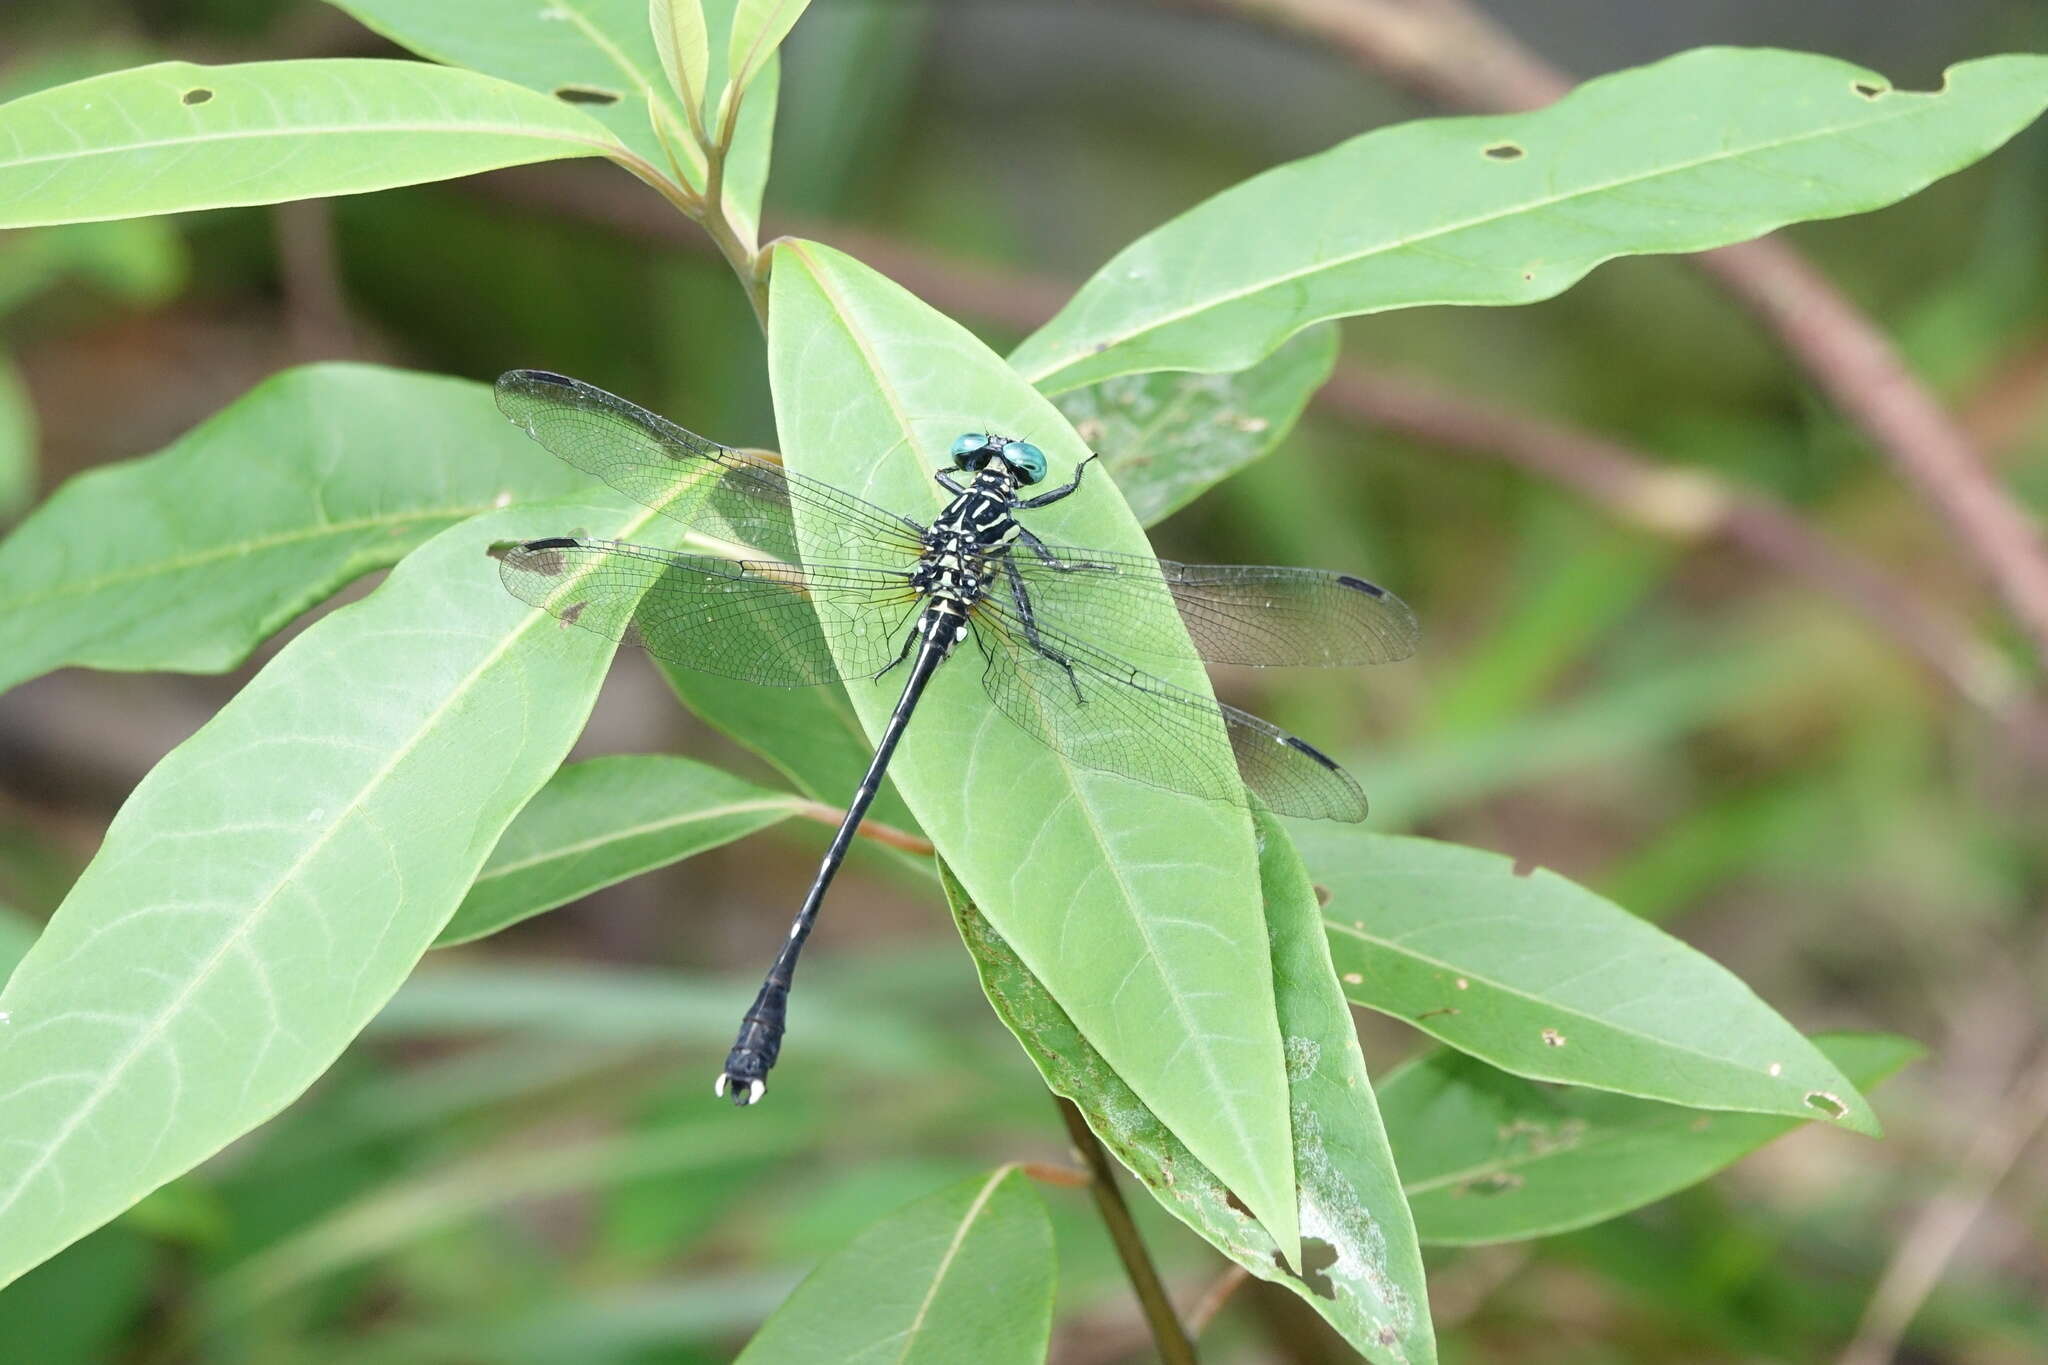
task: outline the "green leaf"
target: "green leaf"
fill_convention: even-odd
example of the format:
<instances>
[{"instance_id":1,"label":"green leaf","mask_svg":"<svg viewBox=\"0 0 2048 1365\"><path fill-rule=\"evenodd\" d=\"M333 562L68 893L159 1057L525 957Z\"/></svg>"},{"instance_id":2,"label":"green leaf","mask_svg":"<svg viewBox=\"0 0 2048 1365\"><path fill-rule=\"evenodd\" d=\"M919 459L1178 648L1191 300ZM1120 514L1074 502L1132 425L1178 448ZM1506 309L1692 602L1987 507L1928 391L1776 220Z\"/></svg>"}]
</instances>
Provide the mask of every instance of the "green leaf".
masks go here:
<instances>
[{"instance_id":1,"label":"green leaf","mask_svg":"<svg viewBox=\"0 0 2048 1365\"><path fill-rule=\"evenodd\" d=\"M537 966L460 960L460 954L437 954L399 989L370 1027L383 1036L459 1035L505 1032L608 1047L687 1046L724 1055L760 981L756 974L710 977L636 968ZM903 1078L929 1075L950 1063L926 1026L904 1012L902 989L860 991L824 972L805 982L791 1028L791 1044L828 1061L827 1071ZM705 1067L702 1094L709 1095L713 1069Z\"/></svg>"},{"instance_id":2,"label":"green leaf","mask_svg":"<svg viewBox=\"0 0 2048 1365\"><path fill-rule=\"evenodd\" d=\"M176 295L189 269L183 242L169 224L153 218L72 224L10 233L0 246L0 314L4 314L47 287L70 277L85 281L121 301L138 306L158 305Z\"/></svg>"},{"instance_id":3,"label":"green leaf","mask_svg":"<svg viewBox=\"0 0 2048 1365\"><path fill-rule=\"evenodd\" d=\"M1330 891L1325 917L1336 964L1351 1000L1411 1023L1446 1043L1516 1075L1601 1089L1689 1106L1834 1119L1861 1133L1880 1131L1869 1105L1837 1067L1726 969L1655 927L1554 873L1538 868L1519 874L1512 860L1493 853L1427 840L1303 825L1293 831L1318 882Z\"/></svg>"},{"instance_id":4,"label":"green leaf","mask_svg":"<svg viewBox=\"0 0 2048 1365\"><path fill-rule=\"evenodd\" d=\"M809 0L739 0L732 14L728 47L726 100L740 99L774 55L808 5Z\"/></svg>"},{"instance_id":5,"label":"green leaf","mask_svg":"<svg viewBox=\"0 0 2048 1365\"><path fill-rule=\"evenodd\" d=\"M124 1224L105 1228L51 1260L0 1293L0 1337L14 1359L39 1365L100 1365L119 1357L150 1303L160 1259L146 1237Z\"/></svg>"},{"instance_id":6,"label":"green leaf","mask_svg":"<svg viewBox=\"0 0 2048 1365\"><path fill-rule=\"evenodd\" d=\"M433 0L329 0L376 31L422 56L496 76L551 97L564 90L640 160L636 173L670 174L672 154L685 184L703 189L706 166L685 109L674 93L644 0ZM768 79L755 105L743 111L726 177L727 210L750 241L757 229L777 92ZM715 29L729 21L736 0L712 0L697 16ZM700 80L698 89L724 76L722 56ZM611 103L590 102L605 95L617 96ZM689 0L679 0L678 9L690 8Z\"/></svg>"},{"instance_id":7,"label":"green leaf","mask_svg":"<svg viewBox=\"0 0 2048 1365\"><path fill-rule=\"evenodd\" d=\"M360 365L324 364L287 371L266 381L157 455L90 472L66 484L0 544L0 631L11 643L0 659L0 690L59 666L217 673L233 667L286 622L363 573L388 566L429 537L477 513L518 500L592 490L588 479L551 457L500 416L485 385Z\"/></svg>"},{"instance_id":8,"label":"green leaf","mask_svg":"<svg viewBox=\"0 0 2048 1365\"><path fill-rule=\"evenodd\" d=\"M10 520L21 512L32 499L36 477L37 424L30 398L10 357L0 351L0 521Z\"/></svg>"},{"instance_id":9,"label":"green leaf","mask_svg":"<svg viewBox=\"0 0 2048 1365\"><path fill-rule=\"evenodd\" d=\"M1379 1099L1423 1241L1440 1244L1471 1244L1538 1237L1587 1226L1650 1203L1710 1176L1767 1143L1803 1125L1799 1121L1771 1116L1701 1111L1591 1090L1550 1087L1513 1077L1454 1051L1438 1049L1398 1069L1380 1084ZM1861 1088L1871 1088L1925 1051L1910 1040L1888 1035L1822 1034L1813 1041Z\"/></svg>"},{"instance_id":10,"label":"green leaf","mask_svg":"<svg viewBox=\"0 0 2048 1365\"><path fill-rule=\"evenodd\" d=\"M1174 512L1239 469L1273 450L1290 432L1316 390L1329 378L1338 354L1338 333L1327 325L1299 334L1255 367L1230 374L1199 374L1171 371L1117 377L1060 395L1056 404L1084 441L1100 452L1137 517L1148 527Z\"/></svg>"},{"instance_id":11,"label":"green leaf","mask_svg":"<svg viewBox=\"0 0 2048 1365\"><path fill-rule=\"evenodd\" d=\"M604 126L563 101L476 73L415 62L368 59L316 59L209 66L172 62L125 70L46 90L0 106L0 228L89 221L347 194L446 179L512 165L579 156L631 156Z\"/></svg>"},{"instance_id":12,"label":"green leaf","mask_svg":"<svg viewBox=\"0 0 2048 1365\"><path fill-rule=\"evenodd\" d=\"M205 1296L211 1314L231 1317L346 1267L390 1253L509 1204L608 1187L641 1178L748 1165L768 1156L784 1155L814 1138L809 1125L787 1123L767 1132L731 1123L731 1114L707 1107L706 1116L655 1130L485 1151L379 1186L293 1236L256 1254L213 1281Z\"/></svg>"},{"instance_id":13,"label":"green leaf","mask_svg":"<svg viewBox=\"0 0 2048 1365\"><path fill-rule=\"evenodd\" d=\"M622 755L599 758L561 768L524 808L503 835L455 915L436 940L437 947L470 941L619 881L733 841L801 811L802 799L762 788L694 760L664 755Z\"/></svg>"},{"instance_id":14,"label":"green leaf","mask_svg":"<svg viewBox=\"0 0 2048 1365\"><path fill-rule=\"evenodd\" d=\"M649 0L648 11L649 26L671 88L685 109L703 110L708 80L709 62L709 41L701 0Z\"/></svg>"},{"instance_id":15,"label":"green leaf","mask_svg":"<svg viewBox=\"0 0 2048 1365\"><path fill-rule=\"evenodd\" d=\"M1864 212L1896 201L1990 153L2048 106L2048 55L1983 58L1950 68L1938 93L1895 91L1883 77L1832 58L1764 49L1704 48L1587 82L1551 107L1527 114L1417 121L1374 131L1231 188L1136 241L1101 269L1051 322L1017 348L1012 363L1049 393L1123 374L1163 369L1234 370L1248 367L1302 327L1331 318L1423 304L1524 304L1556 295L1604 261L1629 254L1691 252L1752 238L1792 222Z\"/></svg>"},{"instance_id":16,"label":"green leaf","mask_svg":"<svg viewBox=\"0 0 2048 1365\"><path fill-rule=\"evenodd\" d=\"M1285 1247L1296 1240L1284 1067L1269 975L1241 970L1264 941L1255 848L1246 812L1076 767L1026 735L991 705L971 656L937 672L889 773L899 792L977 903L1122 1077L1201 1160L1221 1175ZM789 466L905 514L933 514L947 497L930 475L958 433L988 424L1029 433L1048 455L1056 484L1087 454L1053 407L967 332L852 258L809 242L778 243L771 287L769 351L777 418ZM1049 541L1143 553L1143 534L1106 479L1032 516L1032 527ZM894 699L883 689L855 686L848 693L870 735L880 733ZM1160 669L1170 682L1206 692L1206 673L1194 664Z\"/></svg>"},{"instance_id":17,"label":"green leaf","mask_svg":"<svg viewBox=\"0 0 2048 1365\"><path fill-rule=\"evenodd\" d=\"M1056 1267L1051 1224L1028 1180L1013 1166L942 1189L880 1220L814 1270L762 1327L739 1357L740 1365L931 1365L970 1360L995 1365L1038 1365L1047 1355Z\"/></svg>"},{"instance_id":18,"label":"green leaf","mask_svg":"<svg viewBox=\"0 0 2048 1365\"><path fill-rule=\"evenodd\" d=\"M0 1285L276 1113L314 1081L396 989L455 909L505 827L558 765L591 706L612 650L591 633L571 630L505 594L486 549L495 541L536 537L577 519L602 536L658 532L656 513L596 499L493 512L459 524L407 557L372 597L331 614L291 642L226 708L143 779L115 819L98 853L0 995L0 1147L13 1155L0 1177Z\"/></svg>"},{"instance_id":19,"label":"green leaf","mask_svg":"<svg viewBox=\"0 0 2048 1365\"><path fill-rule=\"evenodd\" d=\"M1298 1293L1370 1360L1416 1365L1436 1359L1419 1250L1345 1002L1336 987L1310 884L1284 834L1262 813L1260 831L1269 938L1266 962L1274 982L1287 1053L1302 1248L1282 1263L1277 1245L1233 1197L1231 1188L1193 1154L1121 1079L985 918L942 864L942 882L989 999L1054 1091L1074 1101L1104 1143L1168 1210L1244 1269Z\"/></svg>"}]
</instances>

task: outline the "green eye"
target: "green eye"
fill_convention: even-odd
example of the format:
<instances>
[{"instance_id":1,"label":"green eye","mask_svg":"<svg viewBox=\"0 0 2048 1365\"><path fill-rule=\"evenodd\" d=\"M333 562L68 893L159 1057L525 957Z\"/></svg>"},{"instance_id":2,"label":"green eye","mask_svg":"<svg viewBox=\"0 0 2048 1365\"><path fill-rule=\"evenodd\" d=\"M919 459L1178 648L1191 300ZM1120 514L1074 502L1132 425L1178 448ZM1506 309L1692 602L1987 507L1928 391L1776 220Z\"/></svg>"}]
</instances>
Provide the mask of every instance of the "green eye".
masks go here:
<instances>
[{"instance_id":1,"label":"green eye","mask_svg":"<svg viewBox=\"0 0 2048 1365\"><path fill-rule=\"evenodd\" d=\"M987 436L982 433L967 433L958 437L952 445L950 454L958 461L983 449L987 442Z\"/></svg>"},{"instance_id":2,"label":"green eye","mask_svg":"<svg viewBox=\"0 0 2048 1365\"><path fill-rule=\"evenodd\" d=\"M1036 445L1022 441L1010 441L1003 447L1003 458L1018 472L1022 482L1032 484L1040 481L1046 476L1047 462L1044 454Z\"/></svg>"}]
</instances>

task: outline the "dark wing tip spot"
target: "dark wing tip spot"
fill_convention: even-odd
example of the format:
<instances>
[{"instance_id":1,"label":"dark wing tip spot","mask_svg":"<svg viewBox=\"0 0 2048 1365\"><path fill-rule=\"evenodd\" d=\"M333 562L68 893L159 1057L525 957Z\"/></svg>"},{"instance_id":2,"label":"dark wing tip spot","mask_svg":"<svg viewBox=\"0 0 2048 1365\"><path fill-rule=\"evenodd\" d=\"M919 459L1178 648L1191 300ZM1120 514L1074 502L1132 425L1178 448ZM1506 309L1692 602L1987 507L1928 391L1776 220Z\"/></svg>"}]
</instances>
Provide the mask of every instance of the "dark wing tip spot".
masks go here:
<instances>
[{"instance_id":1,"label":"dark wing tip spot","mask_svg":"<svg viewBox=\"0 0 2048 1365\"><path fill-rule=\"evenodd\" d=\"M1487 158L1499 161L1509 161L1519 159L1525 155L1525 149L1519 145L1512 142L1503 142L1484 148L1484 154Z\"/></svg>"},{"instance_id":2,"label":"dark wing tip spot","mask_svg":"<svg viewBox=\"0 0 2048 1365\"><path fill-rule=\"evenodd\" d=\"M214 92L210 89L201 87L188 90L182 95L181 100L184 105L194 106L206 103L214 97Z\"/></svg>"},{"instance_id":3,"label":"dark wing tip spot","mask_svg":"<svg viewBox=\"0 0 2048 1365\"><path fill-rule=\"evenodd\" d=\"M508 371L499 378L499 386L526 384L539 384L567 388L578 388L578 381L559 373L540 369L525 368Z\"/></svg>"},{"instance_id":4,"label":"dark wing tip spot","mask_svg":"<svg viewBox=\"0 0 2048 1365\"><path fill-rule=\"evenodd\" d=\"M1340 765L1317 749L1297 737L1291 735L1286 737L1284 742L1289 746L1305 754L1326 768L1333 771L1341 771Z\"/></svg>"},{"instance_id":5,"label":"dark wing tip spot","mask_svg":"<svg viewBox=\"0 0 2048 1365\"><path fill-rule=\"evenodd\" d=\"M618 103L622 96L616 92L595 87L566 85L556 89L554 93L557 98L568 104L606 106Z\"/></svg>"},{"instance_id":6,"label":"dark wing tip spot","mask_svg":"<svg viewBox=\"0 0 2048 1365\"><path fill-rule=\"evenodd\" d=\"M1339 575L1336 581L1340 586L1361 592L1375 598L1383 598L1387 595L1385 590L1372 583L1350 575Z\"/></svg>"},{"instance_id":7,"label":"dark wing tip spot","mask_svg":"<svg viewBox=\"0 0 2048 1365\"><path fill-rule=\"evenodd\" d=\"M524 543L521 548L528 551L543 551L578 547L579 542L572 538L545 538Z\"/></svg>"}]
</instances>

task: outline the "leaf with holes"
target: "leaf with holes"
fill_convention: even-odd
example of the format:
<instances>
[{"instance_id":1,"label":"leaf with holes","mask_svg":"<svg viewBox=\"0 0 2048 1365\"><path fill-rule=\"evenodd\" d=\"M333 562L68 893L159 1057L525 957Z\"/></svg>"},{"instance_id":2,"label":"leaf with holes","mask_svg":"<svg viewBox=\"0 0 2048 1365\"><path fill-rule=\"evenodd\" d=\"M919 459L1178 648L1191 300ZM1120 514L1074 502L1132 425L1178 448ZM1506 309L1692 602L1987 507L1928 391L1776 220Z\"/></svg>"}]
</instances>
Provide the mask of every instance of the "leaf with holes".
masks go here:
<instances>
[{"instance_id":1,"label":"leaf with holes","mask_svg":"<svg viewBox=\"0 0 2048 1365\"><path fill-rule=\"evenodd\" d=\"M1474 1244L1545 1236L1593 1224L1653 1202L1710 1176L1802 1124L1776 1116L1703 1111L1586 1089L1546 1086L1510 1075L1446 1048L1405 1064L1381 1082L1379 1100L1423 1241L1438 1244ZM1874 1086L1925 1051L1909 1040L1890 1035L1821 1034L1812 1041L1860 1088Z\"/></svg>"},{"instance_id":2,"label":"leaf with holes","mask_svg":"<svg viewBox=\"0 0 2048 1365\"><path fill-rule=\"evenodd\" d=\"M1273 450L1293 428L1313 394L1329 378L1338 353L1337 329L1326 325L1301 333L1254 367L1230 375L1173 371L1121 376L1059 395L1055 403L1088 446L1099 451L1139 520L1150 527L1234 473Z\"/></svg>"},{"instance_id":3,"label":"leaf with holes","mask_svg":"<svg viewBox=\"0 0 2048 1365\"><path fill-rule=\"evenodd\" d=\"M1254 840L1246 812L1081 768L1028 737L991 704L972 652L936 673L889 773L900 794L977 902L1118 1073L1203 1161L1225 1178L1285 1247L1296 1239L1284 1068L1269 975L1241 970L1265 943ZM768 346L777 420L789 466L906 515L933 515L948 497L931 476L956 436L985 422L1034 435L1061 481L1088 453L1050 404L960 326L849 257L812 243L786 240L775 247ZM1141 552L1148 547L1135 520L1106 479L1032 515L1032 527L1050 541ZM870 735L880 732L895 699L885 688L855 686L847 693ZM1206 692L1207 675L1195 663L1161 669L1170 682ZM1170 605L1160 629L1179 629Z\"/></svg>"},{"instance_id":4,"label":"leaf with holes","mask_svg":"<svg viewBox=\"0 0 2048 1365\"><path fill-rule=\"evenodd\" d=\"M483 72L571 103L602 123L649 168L669 176L673 160L687 186L702 190L706 167L685 108L672 89L645 0L434 0L329 0L374 30L422 56ZM741 119L725 180L728 211L750 241L756 232L765 183L777 92L772 70ZM731 24L735 0L709 0L697 13L716 38ZM724 79L722 48L712 46L713 58L703 81ZM696 0L678 0L678 11Z\"/></svg>"},{"instance_id":5,"label":"leaf with holes","mask_svg":"<svg viewBox=\"0 0 2048 1365\"><path fill-rule=\"evenodd\" d=\"M1693 1107L1825 1118L1874 1136L1880 1129L1867 1101L1832 1062L1726 969L1662 931L1558 875L1539 868L1520 873L1510 858L1449 843L1303 825L1294 831L1311 871L1330 894L1324 914L1338 971L1352 1001L1407 1021L1453 1047L1522 1077L1587 1086Z\"/></svg>"},{"instance_id":6,"label":"leaf with holes","mask_svg":"<svg viewBox=\"0 0 2048 1365\"><path fill-rule=\"evenodd\" d=\"M1233 187L1141 238L1105 265L1051 322L1017 348L1012 363L1050 393L1120 375L1166 369L1241 370L1302 328L1326 319L1423 304L1524 304L1556 295L1603 262L1624 255L1696 251L1753 238L1788 223L1865 212L1897 201L1994 150L2048 107L2048 55L1997 56L1951 67L1940 92L1895 91L1883 77L1834 59L1786 51L1705 48L1587 82L1551 107L1527 114L1418 121L1376 130Z\"/></svg>"},{"instance_id":7,"label":"leaf with holes","mask_svg":"<svg viewBox=\"0 0 2048 1365\"><path fill-rule=\"evenodd\" d=\"M435 942L441 946L470 941L623 880L742 838L803 810L803 799L765 789L697 761L665 755L614 755L562 767L530 801L500 839L457 912Z\"/></svg>"},{"instance_id":8,"label":"leaf with holes","mask_svg":"<svg viewBox=\"0 0 2048 1365\"><path fill-rule=\"evenodd\" d=\"M1036 1365L1046 1359L1056 1269L1051 1226L1041 1202L1022 1173L1009 1167L950 1186L883 1218L817 1267L766 1322L739 1357L740 1365L937 1365L969 1360L994 1365Z\"/></svg>"},{"instance_id":9,"label":"leaf with holes","mask_svg":"<svg viewBox=\"0 0 2048 1365\"><path fill-rule=\"evenodd\" d=\"M568 103L489 76L416 62L368 59L318 59L209 66L169 62L104 75L28 95L0 107L0 228L89 221L348 194L446 179L501 167L569 157L631 155L605 127Z\"/></svg>"},{"instance_id":10,"label":"leaf with holes","mask_svg":"<svg viewBox=\"0 0 2048 1365\"><path fill-rule=\"evenodd\" d=\"M233 667L292 618L364 573L388 566L429 537L477 513L518 500L590 491L589 480L535 446L499 415L484 385L362 365L324 364L290 370L267 380L156 455L92 471L66 484L0 544L0 631L11 644L0 656L0 691L58 666L216 673Z\"/></svg>"},{"instance_id":11,"label":"leaf with holes","mask_svg":"<svg viewBox=\"0 0 2048 1365\"><path fill-rule=\"evenodd\" d=\"M99 850L0 997L0 1151L0 1285L275 1114L314 1081L397 988L456 908L505 827L558 765L588 714L612 651L606 643L513 600L503 589L487 547L582 521L597 535L661 537L658 514L600 497L487 513L446 531L407 557L372 597L331 614L287 645L229 705L146 776L119 812Z\"/></svg>"},{"instance_id":12,"label":"leaf with holes","mask_svg":"<svg viewBox=\"0 0 2048 1365\"><path fill-rule=\"evenodd\" d=\"M1267 956L1288 1051L1291 1122L1303 1238L1300 1255L1281 1263L1276 1245L1233 1194L1123 1082L943 867L942 882L989 999L1054 1091L1075 1101L1100 1139L1166 1208L1241 1267L1297 1293L1371 1361L1419 1365L1436 1359L1419 1249L1345 1001L1336 987L1311 885L1282 830L1260 813L1261 865L1269 931Z\"/></svg>"}]
</instances>

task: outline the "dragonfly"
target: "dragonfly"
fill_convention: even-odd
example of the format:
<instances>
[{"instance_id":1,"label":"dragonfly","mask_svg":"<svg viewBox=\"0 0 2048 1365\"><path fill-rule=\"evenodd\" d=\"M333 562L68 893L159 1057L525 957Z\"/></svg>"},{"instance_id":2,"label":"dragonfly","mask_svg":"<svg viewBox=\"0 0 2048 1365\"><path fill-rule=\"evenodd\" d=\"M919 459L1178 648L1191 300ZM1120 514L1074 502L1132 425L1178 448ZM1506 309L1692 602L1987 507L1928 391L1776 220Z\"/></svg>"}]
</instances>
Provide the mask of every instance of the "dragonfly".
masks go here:
<instances>
[{"instance_id":1,"label":"dragonfly","mask_svg":"<svg viewBox=\"0 0 2048 1365\"><path fill-rule=\"evenodd\" d=\"M1225 664L1342 666L1397 661L1415 651L1419 626L1395 594L1353 575L1287 567L1186 565L1133 554L1045 543L1019 517L1080 493L1093 454L1061 485L1024 497L1049 477L1046 453L1029 441L984 430L959 435L934 477L951 500L926 524L786 468L771 455L716 444L605 390L547 370L507 372L494 387L500 411L556 456L689 529L721 553L696 553L565 535L494 547L504 584L516 597L572 625L642 648L673 665L785 688L901 675L902 691L792 925L739 1029L713 1092L743 1106L759 1102L781 1050L794 971L824 899L932 676L971 640L988 702L1018 727L1077 765L1206 799L1248 804L1247 790L1280 814L1358 821L1367 807L1357 781L1322 751L1266 721L1148 672L1145 660L1196 660Z\"/></svg>"}]
</instances>

